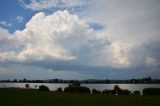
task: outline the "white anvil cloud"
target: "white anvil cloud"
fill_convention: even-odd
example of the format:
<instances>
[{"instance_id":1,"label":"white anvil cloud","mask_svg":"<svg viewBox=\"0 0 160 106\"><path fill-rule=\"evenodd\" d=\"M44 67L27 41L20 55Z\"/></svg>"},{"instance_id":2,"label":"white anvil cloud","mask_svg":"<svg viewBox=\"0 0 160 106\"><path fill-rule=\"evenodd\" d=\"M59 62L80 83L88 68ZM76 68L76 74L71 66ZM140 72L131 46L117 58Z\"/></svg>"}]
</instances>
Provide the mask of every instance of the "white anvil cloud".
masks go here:
<instances>
[{"instance_id":1,"label":"white anvil cloud","mask_svg":"<svg viewBox=\"0 0 160 106\"><path fill-rule=\"evenodd\" d=\"M52 63L58 61L66 61L75 62L75 64L94 66L116 67L120 68L131 67L139 65L139 62L141 65L148 64L154 64L153 60L155 57L148 55L151 53L146 50L143 46L143 42L138 42L131 39L125 35L126 39L125 40L121 39L114 39L112 38L111 33L107 33L111 29L105 30L97 31L91 28L84 20L80 19L77 15L73 15L66 11L58 11L50 15L46 15L42 12L36 14L27 22L25 27L22 31L18 30L13 34L10 34L6 29L1 29L0 32L2 35L6 35L5 37L3 36L0 38L0 43L4 45L2 45L0 51L0 60L4 62L16 62L29 63L33 64L33 62L42 62L46 63L47 62ZM152 58L152 62L151 59L147 59L148 57ZM142 52L147 51L146 54ZM137 54L138 51L141 54ZM158 65L158 59L156 63ZM3 44L7 43L7 45ZM109 35L106 34L111 34Z\"/></svg>"},{"instance_id":2,"label":"white anvil cloud","mask_svg":"<svg viewBox=\"0 0 160 106\"><path fill-rule=\"evenodd\" d=\"M17 30L12 36L12 34L7 38L5 38L11 41L9 42L16 42L15 44L11 43L12 48L8 50L3 52L1 50L0 55L1 61L14 61L23 62L28 61L26 62L33 61L48 61L46 60L51 59L54 61L70 61L75 60L85 64L91 64L94 59L98 58L97 55L104 55L100 53L104 50L103 49L108 43L107 38L105 43L104 41L102 45L101 43L101 38L95 37L98 36L95 31L91 28L90 29L89 25L82 20L76 15L72 15L67 11L58 11L50 15L46 15L42 12L38 13L34 16L31 19L26 25L25 29L21 31ZM5 31L5 34L9 34L6 30L0 32L3 34Z\"/></svg>"}]
</instances>

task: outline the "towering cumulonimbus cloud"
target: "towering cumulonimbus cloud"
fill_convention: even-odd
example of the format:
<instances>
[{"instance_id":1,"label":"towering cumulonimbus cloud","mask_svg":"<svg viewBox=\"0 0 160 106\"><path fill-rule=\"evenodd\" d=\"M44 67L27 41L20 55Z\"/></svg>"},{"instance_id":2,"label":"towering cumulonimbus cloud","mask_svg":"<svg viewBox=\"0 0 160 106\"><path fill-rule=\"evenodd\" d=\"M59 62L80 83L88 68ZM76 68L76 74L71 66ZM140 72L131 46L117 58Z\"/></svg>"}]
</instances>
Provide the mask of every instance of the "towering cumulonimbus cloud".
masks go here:
<instances>
[{"instance_id":1,"label":"towering cumulonimbus cloud","mask_svg":"<svg viewBox=\"0 0 160 106\"><path fill-rule=\"evenodd\" d=\"M14 47L7 51L1 52L0 59L6 61L17 61L21 62L30 61L46 61L49 59L53 59L53 61L69 61L76 60L82 63L85 62L86 65L85 58L89 65L94 59L98 57L95 55L102 55L101 52L106 45L108 45L108 41L106 38L106 41L102 43L100 38L97 38L94 29L90 28L89 25L82 20L76 15L72 15L67 11L59 11L55 13L51 15L46 15L42 12L38 13L34 16L32 18L26 25L25 29L21 31L17 30L12 36L12 34L7 38L5 38L11 41L9 42L16 42L16 46L12 45ZM8 33L9 34L7 31L6 34Z\"/></svg>"},{"instance_id":2,"label":"towering cumulonimbus cloud","mask_svg":"<svg viewBox=\"0 0 160 106\"><path fill-rule=\"evenodd\" d=\"M153 64L154 57L149 56L148 58L146 54L138 54L135 52L143 52L142 48L141 43L136 45L133 41L119 40L108 40L108 36L101 35L105 33L97 31L90 27L88 23L87 23L81 19L76 15L72 15L67 11L58 11L50 15L46 15L42 12L35 14L26 25L26 26L22 31L18 30L13 34L10 34L6 29L1 29L1 34L6 36L1 38L1 43L8 43L8 45L2 45L0 54L1 61L7 61L28 63L32 62L47 62L51 63L57 61L68 61L72 62L73 61L77 64L83 64L91 66L98 66L121 67L129 67L136 66L136 59L138 59L141 64ZM141 57L142 60L140 60L136 57ZM141 49L138 49L139 45Z\"/></svg>"},{"instance_id":3,"label":"towering cumulonimbus cloud","mask_svg":"<svg viewBox=\"0 0 160 106\"><path fill-rule=\"evenodd\" d=\"M120 0L111 1L113 0L73 0L57 0L47 0L43 1L37 0L30 0L30 2L24 2L24 0L20 0L21 6L24 6L24 10L33 12L37 12L26 22L26 17L23 15L23 22L19 22L19 24L24 24L24 28L21 30L16 30L12 33L8 32L11 30L0 27L0 70L3 74L11 72L12 69L20 71L21 70L25 70L23 74L28 72L28 67L32 69L39 70L44 74L44 70L48 73L52 73L59 75L65 73L81 76L85 76L84 74L91 77L96 76L96 78L121 78L125 76L128 78L148 76L159 76L160 58L159 54L160 52L160 29L159 31L160 24L159 17L160 19L159 10L159 1L153 0L130 1L126 0L118 1ZM4 21L0 23L4 25ZM50 2L56 2L55 4ZM17 22L16 16L15 18Z\"/></svg>"}]
</instances>

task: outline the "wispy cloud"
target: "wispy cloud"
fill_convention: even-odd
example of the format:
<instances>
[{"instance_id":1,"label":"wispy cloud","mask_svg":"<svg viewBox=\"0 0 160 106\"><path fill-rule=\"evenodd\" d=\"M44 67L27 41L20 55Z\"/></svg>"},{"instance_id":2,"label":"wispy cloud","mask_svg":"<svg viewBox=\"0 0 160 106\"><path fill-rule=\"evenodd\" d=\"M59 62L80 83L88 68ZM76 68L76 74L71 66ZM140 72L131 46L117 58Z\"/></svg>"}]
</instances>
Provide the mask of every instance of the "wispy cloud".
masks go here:
<instances>
[{"instance_id":1,"label":"wispy cloud","mask_svg":"<svg viewBox=\"0 0 160 106\"><path fill-rule=\"evenodd\" d=\"M88 0L31 0L29 1L31 2L27 3L23 0L19 0L22 6L23 7L27 9L35 10L39 11L45 9L52 9L50 8L57 9L71 9L81 7L85 5L87 1Z\"/></svg>"},{"instance_id":2,"label":"wispy cloud","mask_svg":"<svg viewBox=\"0 0 160 106\"><path fill-rule=\"evenodd\" d=\"M16 19L18 22L22 23L24 18L22 17L24 16L17 16Z\"/></svg>"},{"instance_id":3,"label":"wispy cloud","mask_svg":"<svg viewBox=\"0 0 160 106\"><path fill-rule=\"evenodd\" d=\"M0 21L0 25L8 27L11 27L12 25L12 24L5 21Z\"/></svg>"}]
</instances>

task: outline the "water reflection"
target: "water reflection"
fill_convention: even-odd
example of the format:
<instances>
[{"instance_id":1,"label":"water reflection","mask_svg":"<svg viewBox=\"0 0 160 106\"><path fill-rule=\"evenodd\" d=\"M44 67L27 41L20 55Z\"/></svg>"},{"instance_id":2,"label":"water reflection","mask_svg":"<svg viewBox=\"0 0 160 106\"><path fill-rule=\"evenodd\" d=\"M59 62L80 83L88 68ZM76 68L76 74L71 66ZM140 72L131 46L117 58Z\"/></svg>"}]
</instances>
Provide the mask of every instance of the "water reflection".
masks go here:
<instances>
[{"instance_id":1,"label":"water reflection","mask_svg":"<svg viewBox=\"0 0 160 106\"><path fill-rule=\"evenodd\" d=\"M83 84L81 85L89 88L92 90L93 89L101 90L101 91L105 89L113 89L115 85L117 85L122 89L127 89L131 91L133 91L137 90L143 92L141 91L145 88L160 88L160 84ZM56 89L60 87L63 89L68 86L68 84L56 83L0 83L0 87L3 88L8 87L12 87L25 88L25 84L29 84L30 86L30 88L37 89L38 89L38 86L43 85L48 86L46 87L50 87L48 88L52 91L58 90Z\"/></svg>"}]
</instances>

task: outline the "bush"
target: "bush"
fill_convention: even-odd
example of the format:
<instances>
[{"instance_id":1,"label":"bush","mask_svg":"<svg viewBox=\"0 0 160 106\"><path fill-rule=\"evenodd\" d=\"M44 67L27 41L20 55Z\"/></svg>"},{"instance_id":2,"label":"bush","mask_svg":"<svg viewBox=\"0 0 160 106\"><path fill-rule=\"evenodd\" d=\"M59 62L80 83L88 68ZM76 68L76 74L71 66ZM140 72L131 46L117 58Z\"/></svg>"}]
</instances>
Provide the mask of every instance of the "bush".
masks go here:
<instances>
[{"instance_id":1,"label":"bush","mask_svg":"<svg viewBox=\"0 0 160 106\"><path fill-rule=\"evenodd\" d=\"M40 91L49 91L49 88L48 87L44 85L40 85L39 88Z\"/></svg>"},{"instance_id":2,"label":"bush","mask_svg":"<svg viewBox=\"0 0 160 106\"><path fill-rule=\"evenodd\" d=\"M80 82L78 81L74 81L74 82L68 85L71 87L80 87Z\"/></svg>"},{"instance_id":3,"label":"bush","mask_svg":"<svg viewBox=\"0 0 160 106\"><path fill-rule=\"evenodd\" d=\"M140 91L135 91L134 90L133 95L140 95Z\"/></svg>"},{"instance_id":4,"label":"bush","mask_svg":"<svg viewBox=\"0 0 160 106\"><path fill-rule=\"evenodd\" d=\"M107 94L107 91L109 90L106 89L102 91L102 94ZM92 92L93 92L93 91L92 90Z\"/></svg>"},{"instance_id":5,"label":"bush","mask_svg":"<svg viewBox=\"0 0 160 106\"><path fill-rule=\"evenodd\" d=\"M62 88L61 87L57 88L56 92L57 91L58 92L62 92Z\"/></svg>"},{"instance_id":6,"label":"bush","mask_svg":"<svg viewBox=\"0 0 160 106\"><path fill-rule=\"evenodd\" d=\"M25 84L25 87L28 88L29 88L29 84Z\"/></svg>"},{"instance_id":7,"label":"bush","mask_svg":"<svg viewBox=\"0 0 160 106\"><path fill-rule=\"evenodd\" d=\"M64 87L64 92L75 92L75 88L70 86L65 88Z\"/></svg>"},{"instance_id":8,"label":"bush","mask_svg":"<svg viewBox=\"0 0 160 106\"><path fill-rule=\"evenodd\" d=\"M128 90L121 90L117 92L119 93L117 94L122 95L130 95L131 92Z\"/></svg>"},{"instance_id":9,"label":"bush","mask_svg":"<svg viewBox=\"0 0 160 106\"><path fill-rule=\"evenodd\" d=\"M93 89L92 90L92 94L100 94L101 92L99 90Z\"/></svg>"},{"instance_id":10,"label":"bush","mask_svg":"<svg viewBox=\"0 0 160 106\"><path fill-rule=\"evenodd\" d=\"M126 89L122 89L117 85L115 85L113 91L111 91L111 94L122 95L129 95L131 93L128 89L124 90Z\"/></svg>"},{"instance_id":11,"label":"bush","mask_svg":"<svg viewBox=\"0 0 160 106\"><path fill-rule=\"evenodd\" d=\"M69 86L65 88L64 87L64 92L77 93L90 93L90 89L86 87L80 86L78 83L76 86L73 84L69 84ZM77 85L78 85L78 86L77 87Z\"/></svg>"},{"instance_id":12,"label":"bush","mask_svg":"<svg viewBox=\"0 0 160 106\"><path fill-rule=\"evenodd\" d=\"M81 86L79 87L78 87L77 91L80 93L90 93L90 89L86 87Z\"/></svg>"},{"instance_id":13,"label":"bush","mask_svg":"<svg viewBox=\"0 0 160 106\"><path fill-rule=\"evenodd\" d=\"M102 91L102 94L110 95L115 94L115 91L113 90L108 90L106 89Z\"/></svg>"},{"instance_id":14,"label":"bush","mask_svg":"<svg viewBox=\"0 0 160 106\"><path fill-rule=\"evenodd\" d=\"M120 91L122 89L117 85L114 86L114 91Z\"/></svg>"},{"instance_id":15,"label":"bush","mask_svg":"<svg viewBox=\"0 0 160 106\"><path fill-rule=\"evenodd\" d=\"M143 95L160 95L160 88L146 88L144 89L143 90Z\"/></svg>"},{"instance_id":16,"label":"bush","mask_svg":"<svg viewBox=\"0 0 160 106\"><path fill-rule=\"evenodd\" d=\"M33 86L36 88L39 86L37 85Z\"/></svg>"}]
</instances>

